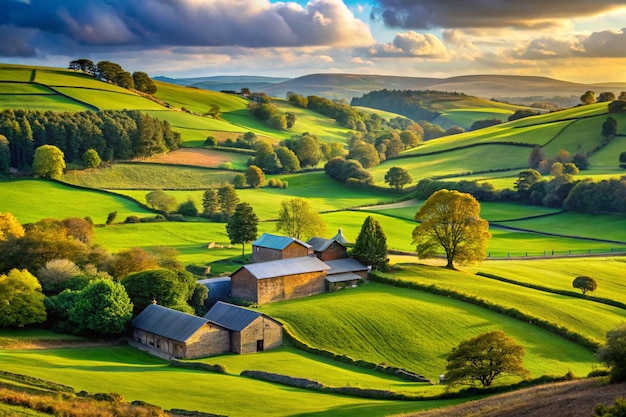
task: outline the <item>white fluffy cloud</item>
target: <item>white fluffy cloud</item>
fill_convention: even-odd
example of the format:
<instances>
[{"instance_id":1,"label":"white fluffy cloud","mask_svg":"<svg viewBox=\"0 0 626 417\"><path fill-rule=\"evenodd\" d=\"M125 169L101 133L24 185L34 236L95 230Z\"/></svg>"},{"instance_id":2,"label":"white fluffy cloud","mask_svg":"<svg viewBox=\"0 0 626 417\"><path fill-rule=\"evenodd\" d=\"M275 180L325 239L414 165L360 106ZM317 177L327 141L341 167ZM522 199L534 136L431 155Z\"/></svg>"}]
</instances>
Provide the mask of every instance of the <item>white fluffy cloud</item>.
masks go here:
<instances>
[{"instance_id":1,"label":"white fluffy cloud","mask_svg":"<svg viewBox=\"0 0 626 417\"><path fill-rule=\"evenodd\" d=\"M423 34L411 31L410 32L398 33L390 43L375 45L367 49L367 53L372 57L384 58L395 57L408 57L432 59L444 59L448 57L448 52L447 48L439 38L434 35L429 33Z\"/></svg>"}]
</instances>

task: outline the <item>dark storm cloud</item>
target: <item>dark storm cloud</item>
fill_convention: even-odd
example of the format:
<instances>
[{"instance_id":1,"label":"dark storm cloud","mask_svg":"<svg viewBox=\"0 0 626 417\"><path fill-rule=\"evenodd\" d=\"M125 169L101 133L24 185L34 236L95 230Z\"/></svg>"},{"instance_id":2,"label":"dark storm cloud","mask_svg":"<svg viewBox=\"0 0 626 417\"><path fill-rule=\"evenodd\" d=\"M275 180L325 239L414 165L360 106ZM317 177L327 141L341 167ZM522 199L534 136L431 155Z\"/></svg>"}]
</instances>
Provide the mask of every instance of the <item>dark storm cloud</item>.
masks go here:
<instances>
[{"instance_id":1,"label":"dark storm cloud","mask_svg":"<svg viewBox=\"0 0 626 417\"><path fill-rule=\"evenodd\" d=\"M511 27L521 29L538 29L550 26L556 20L595 15L625 6L624 0L467 0L376 0L377 4L373 9L371 16L374 19L381 19L388 27L410 29L455 28L496 28Z\"/></svg>"},{"instance_id":2,"label":"dark storm cloud","mask_svg":"<svg viewBox=\"0 0 626 417\"><path fill-rule=\"evenodd\" d=\"M55 48L52 53L62 53L63 48L87 51L100 47L113 48L117 47L156 48L167 46L225 46L264 47L339 45L367 45L373 41L367 25L355 17L341 0L312 0L304 7L288 2L272 4L265 0L12 0L0 0L0 27L9 32L14 31L12 46L0 47L0 54L5 50L32 51L43 46ZM25 30L31 31L31 37L26 40L18 35Z\"/></svg>"}]
</instances>

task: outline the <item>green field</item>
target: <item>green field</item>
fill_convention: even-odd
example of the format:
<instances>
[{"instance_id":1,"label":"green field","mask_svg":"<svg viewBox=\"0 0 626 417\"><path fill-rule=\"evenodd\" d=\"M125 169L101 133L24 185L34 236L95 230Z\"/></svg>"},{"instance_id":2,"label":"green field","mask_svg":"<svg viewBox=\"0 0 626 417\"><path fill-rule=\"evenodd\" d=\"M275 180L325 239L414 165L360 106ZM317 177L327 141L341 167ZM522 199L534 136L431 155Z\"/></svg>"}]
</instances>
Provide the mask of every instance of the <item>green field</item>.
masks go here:
<instances>
[{"instance_id":1,"label":"green field","mask_svg":"<svg viewBox=\"0 0 626 417\"><path fill-rule=\"evenodd\" d=\"M516 309L533 317L542 318L550 322L555 323L576 331L599 342L603 341L607 331L615 328L618 324L626 319L626 310L576 298L548 293L505 283L496 283L494 280L462 272L450 271L442 271L442 268L422 265L405 265L398 271L394 273L394 277L412 282L440 287L471 295L487 300L497 300L498 305Z\"/></svg>"},{"instance_id":2,"label":"green field","mask_svg":"<svg viewBox=\"0 0 626 417\"><path fill-rule=\"evenodd\" d=\"M39 180L18 180L20 181L0 182L0 193L2 197L0 201L0 212L10 212L23 224L37 221L44 218L89 217L97 224L103 224L110 212L117 211L120 219L130 215L146 216L155 214L139 207L136 203L118 196L97 191L78 190L58 183Z\"/></svg>"},{"instance_id":3,"label":"green field","mask_svg":"<svg viewBox=\"0 0 626 417\"><path fill-rule=\"evenodd\" d=\"M44 379L72 386L78 391L83 390L90 392L116 392L122 394L127 401L141 400L168 409L174 408L201 411L236 417L248 417L251 410L255 410L255 415L272 416L292 416L296 413L323 416L355 417L364 415L379 416L431 408L438 405L452 404L459 401L421 401L417 402L368 400L360 398L325 394L258 381L236 375L225 375L167 367L165 362L130 347L111 347L107 348L87 348L32 350L0 350L0 359L6 371L37 376Z\"/></svg>"},{"instance_id":4,"label":"green field","mask_svg":"<svg viewBox=\"0 0 626 417\"><path fill-rule=\"evenodd\" d=\"M134 94L129 91L110 91L92 90L83 88L67 87L54 87L55 90L74 99L91 104L101 110L161 110L163 107L152 101Z\"/></svg>"},{"instance_id":5,"label":"green field","mask_svg":"<svg viewBox=\"0 0 626 417\"><path fill-rule=\"evenodd\" d=\"M559 375L571 370L575 374L586 375L595 363L592 352L536 327L469 304L443 297L417 291L370 283L357 289L284 302L274 303L261 307L263 311L289 324L289 328L300 338L310 345L377 363L383 362L389 365L402 367L435 379L445 368L445 355L461 341L491 330L501 329L526 347L525 365L535 377L545 374Z\"/></svg>"}]
</instances>

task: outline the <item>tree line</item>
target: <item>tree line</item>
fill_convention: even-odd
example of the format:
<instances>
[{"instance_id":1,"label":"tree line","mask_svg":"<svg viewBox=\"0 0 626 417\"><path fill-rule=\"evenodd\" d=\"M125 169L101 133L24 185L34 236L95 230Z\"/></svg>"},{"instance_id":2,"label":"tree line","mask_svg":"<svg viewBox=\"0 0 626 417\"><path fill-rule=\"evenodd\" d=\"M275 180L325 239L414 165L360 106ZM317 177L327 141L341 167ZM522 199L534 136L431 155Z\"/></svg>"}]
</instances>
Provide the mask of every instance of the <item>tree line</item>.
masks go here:
<instances>
[{"instance_id":1,"label":"tree line","mask_svg":"<svg viewBox=\"0 0 626 417\"><path fill-rule=\"evenodd\" d=\"M7 165L22 170L31 168L35 149L43 145L53 145L60 149L68 162L78 162L89 149L95 150L101 159L107 161L149 156L177 149L182 142L180 134L171 130L169 122L159 120L135 110L65 113L31 110L5 110L0 113L0 135L5 137L6 141L0 139L0 168L6 169Z\"/></svg>"},{"instance_id":2,"label":"tree line","mask_svg":"<svg viewBox=\"0 0 626 417\"><path fill-rule=\"evenodd\" d=\"M95 64L91 60L82 58L70 62L68 68L86 73L106 82L109 82L120 87L128 89L134 89L147 94L156 94L157 88L153 80L145 72L137 71L133 73L126 71L118 64L110 61L101 61Z\"/></svg>"}]
</instances>

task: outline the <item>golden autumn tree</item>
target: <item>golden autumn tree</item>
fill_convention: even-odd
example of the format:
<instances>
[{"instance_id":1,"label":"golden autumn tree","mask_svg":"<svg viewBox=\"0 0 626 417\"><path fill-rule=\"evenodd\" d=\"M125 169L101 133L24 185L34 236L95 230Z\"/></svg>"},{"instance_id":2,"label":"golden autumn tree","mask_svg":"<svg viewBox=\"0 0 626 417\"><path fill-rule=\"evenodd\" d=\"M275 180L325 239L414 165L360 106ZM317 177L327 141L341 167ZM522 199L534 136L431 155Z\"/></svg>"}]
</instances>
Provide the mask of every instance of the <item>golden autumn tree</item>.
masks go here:
<instances>
[{"instance_id":1,"label":"golden autumn tree","mask_svg":"<svg viewBox=\"0 0 626 417\"><path fill-rule=\"evenodd\" d=\"M475 262L484 259L486 255L486 244L491 235L488 230L489 226L488 222L480 217L480 204L472 195L454 190L450 191L444 189L436 192L429 197L415 215L415 220L421 222L413 231L412 237L419 257L428 258L436 256L440 246L444 249L447 262L446 268L455 269L454 265L455 261L462 264Z\"/></svg>"},{"instance_id":2,"label":"golden autumn tree","mask_svg":"<svg viewBox=\"0 0 626 417\"><path fill-rule=\"evenodd\" d=\"M25 232L24 229L17 219L9 212L4 213L0 213L0 240L6 240L11 237L18 238L24 236Z\"/></svg>"}]
</instances>

